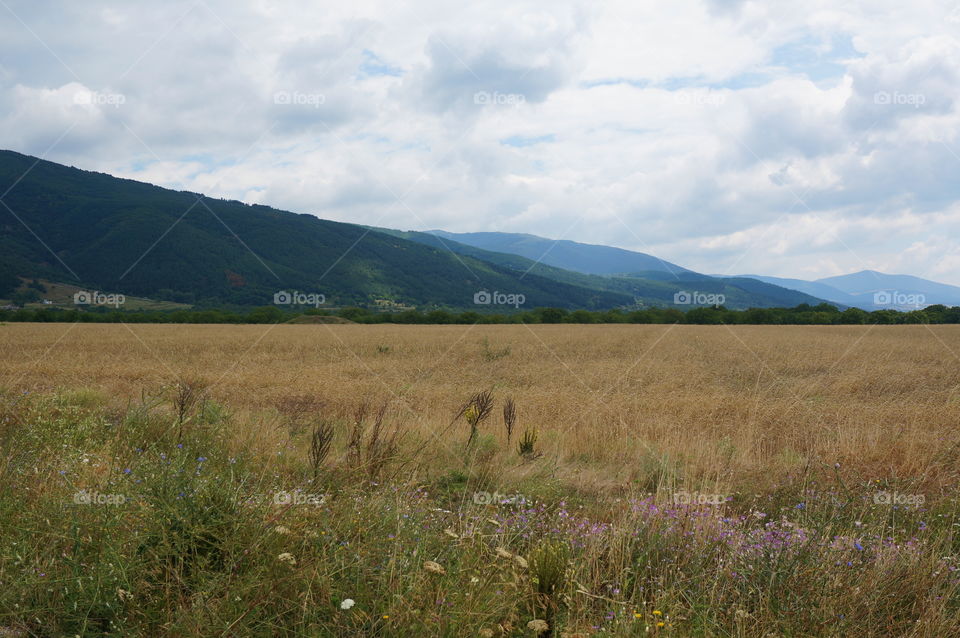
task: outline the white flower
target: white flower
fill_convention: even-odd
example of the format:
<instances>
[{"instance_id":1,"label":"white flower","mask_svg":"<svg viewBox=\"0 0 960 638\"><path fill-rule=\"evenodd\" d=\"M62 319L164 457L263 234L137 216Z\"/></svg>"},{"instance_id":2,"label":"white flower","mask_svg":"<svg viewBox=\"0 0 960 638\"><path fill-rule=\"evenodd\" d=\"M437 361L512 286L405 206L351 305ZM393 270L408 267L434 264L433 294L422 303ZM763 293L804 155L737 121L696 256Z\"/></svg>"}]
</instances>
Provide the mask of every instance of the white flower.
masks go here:
<instances>
[{"instance_id":1,"label":"white flower","mask_svg":"<svg viewBox=\"0 0 960 638\"><path fill-rule=\"evenodd\" d=\"M286 563L292 566L296 564L296 559L291 553L285 552L278 555L277 558L278 561Z\"/></svg>"},{"instance_id":2,"label":"white flower","mask_svg":"<svg viewBox=\"0 0 960 638\"><path fill-rule=\"evenodd\" d=\"M347 610L351 608L355 605L355 601L349 598L343 600L340 605L340 609Z\"/></svg>"}]
</instances>

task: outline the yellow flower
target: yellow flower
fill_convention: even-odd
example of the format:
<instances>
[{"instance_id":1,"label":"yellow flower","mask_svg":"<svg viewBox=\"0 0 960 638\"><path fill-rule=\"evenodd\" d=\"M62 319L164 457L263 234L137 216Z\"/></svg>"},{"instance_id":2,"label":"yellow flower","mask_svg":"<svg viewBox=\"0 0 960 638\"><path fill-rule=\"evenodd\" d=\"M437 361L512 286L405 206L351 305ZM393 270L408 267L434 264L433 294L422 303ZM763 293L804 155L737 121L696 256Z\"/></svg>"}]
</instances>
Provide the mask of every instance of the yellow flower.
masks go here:
<instances>
[{"instance_id":1,"label":"yellow flower","mask_svg":"<svg viewBox=\"0 0 960 638\"><path fill-rule=\"evenodd\" d=\"M386 614L381 617L384 619L389 619L389 615L386 615Z\"/></svg>"},{"instance_id":2,"label":"yellow flower","mask_svg":"<svg viewBox=\"0 0 960 638\"><path fill-rule=\"evenodd\" d=\"M469 424L474 424L479 416L479 412L475 406L471 405L466 411L464 415Z\"/></svg>"},{"instance_id":3,"label":"yellow flower","mask_svg":"<svg viewBox=\"0 0 960 638\"><path fill-rule=\"evenodd\" d=\"M651 613L654 613L652 614L658 616L662 615L662 612L658 610L655 610Z\"/></svg>"},{"instance_id":4,"label":"yellow flower","mask_svg":"<svg viewBox=\"0 0 960 638\"><path fill-rule=\"evenodd\" d=\"M633 614L635 619L639 619L642 618L642 614L638 612L634 612L634 614Z\"/></svg>"},{"instance_id":5,"label":"yellow flower","mask_svg":"<svg viewBox=\"0 0 960 638\"><path fill-rule=\"evenodd\" d=\"M661 621L661 622L656 623L656 626L659 627L664 627L665 625L665 623Z\"/></svg>"}]
</instances>

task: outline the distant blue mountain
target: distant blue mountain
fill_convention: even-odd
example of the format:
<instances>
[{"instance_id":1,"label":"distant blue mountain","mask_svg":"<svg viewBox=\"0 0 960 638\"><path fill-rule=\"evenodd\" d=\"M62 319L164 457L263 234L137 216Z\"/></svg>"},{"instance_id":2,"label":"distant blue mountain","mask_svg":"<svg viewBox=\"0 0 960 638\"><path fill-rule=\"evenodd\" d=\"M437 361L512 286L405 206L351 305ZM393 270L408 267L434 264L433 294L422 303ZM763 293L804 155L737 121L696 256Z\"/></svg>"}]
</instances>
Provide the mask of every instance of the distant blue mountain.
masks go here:
<instances>
[{"instance_id":1,"label":"distant blue mountain","mask_svg":"<svg viewBox=\"0 0 960 638\"><path fill-rule=\"evenodd\" d=\"M566 240L555 240L527 234L493 232L453 233L441 230L433 230L428 233L488 251L519 255L543 264L587 274L610 275L656 271L680 274L692 272L687 269L648 254L608 246L587 244Z\"/></svg>"},{"instance_id":2,"label":"distant blue mountain","mask_svg":"<svg viewBox=\"0 0 960 638\"><path fill-rule=\"evenodd\" d=\"M812 295L830 301L869 310L889 308L905 310L937 304L952 306L960 305L960 287L940 283L909 275L892 275L870 270L865 270L855 273L818 279L813 281L755 275L741 275Z\"/></svg>"},{"instance_id":3,"label":"distant blue mountain","mask_svg":"<svg viewBox=\"0 0 960 638\"><path fill-rule=\"evenodd\" d=\"M751 274L738 275L740 276L755 279L760 281L805 293L829 301L851 306L858 306L860 300L855 296L829 285L815 281L810 281L798 279L775 277ZM715 275L721 277L729 277L729 275Z\"/></svg>"},{"instance_id":4,"label":"distant blue mountain","mask_svg":"<svg viewBox=\"0 0 960 638\"><path fill-rule=\"evenodd\" d=\"M893 307L899 309L905 309L937 304L952 306L960 305L960 287L945 284L909 275L892 275L870 270L865 270L856 273L819 279L817 283L828 285L852 296L859 301L858 306L863 307L870 305L874 308Z\"/></svg>"}]
</instances>

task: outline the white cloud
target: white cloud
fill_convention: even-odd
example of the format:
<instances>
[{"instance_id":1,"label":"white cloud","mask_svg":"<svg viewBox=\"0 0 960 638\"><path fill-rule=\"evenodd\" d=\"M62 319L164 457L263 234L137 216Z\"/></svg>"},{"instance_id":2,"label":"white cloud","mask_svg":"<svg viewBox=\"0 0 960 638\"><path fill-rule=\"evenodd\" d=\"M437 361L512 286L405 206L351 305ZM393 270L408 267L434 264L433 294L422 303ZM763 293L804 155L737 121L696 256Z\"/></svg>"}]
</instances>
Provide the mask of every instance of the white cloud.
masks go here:
<instances>
[{"instance_id":1,"label":"white cloud","mask_svg":"<svg viewBox=\"0 0 960 638\"><path fill-rule=\"evenodd\" d=\"M960 112L954 96L960 73L960 26L952 2L872 0L838 4L822 0L801 4L719 0L664 3L492 2L461 4L424 0L408 4L377 0L325 6L300 0L180 1L153 5L7 0L17 17L0 22L0 135L9 148L51 159L151 182L348 221L405 228L528 232L638 249L706 272L753 272L784 276L826 276L868 267L960 282L956 243L943 238L957 229ZM76 93L123 96L124 103L74 101Z\"/></svg>"}]
</instances>

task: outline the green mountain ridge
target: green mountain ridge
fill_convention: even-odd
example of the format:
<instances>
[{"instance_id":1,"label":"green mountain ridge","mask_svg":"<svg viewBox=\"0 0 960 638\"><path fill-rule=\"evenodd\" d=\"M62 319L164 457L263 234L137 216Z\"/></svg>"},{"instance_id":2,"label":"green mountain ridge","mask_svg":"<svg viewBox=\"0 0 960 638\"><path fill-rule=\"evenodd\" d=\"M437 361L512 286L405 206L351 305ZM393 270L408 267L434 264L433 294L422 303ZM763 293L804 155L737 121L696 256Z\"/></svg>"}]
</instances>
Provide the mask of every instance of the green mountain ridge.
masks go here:
<instances>
[{"instance_id":1,"label":"green mountain ridge","mask_svg":"<svg viewBox=\"0 0 960 638\"><path fill-rule=\"evenodd\" d=\"M347 224L255 205L206 197L64 166L9 151L0 151L0 192L8 189L0 215L0 284L9 290L16 277L40 277L107 291L209 306L228 304L247 306L270 305L279 290L323 294L327 305L374 304L379 300L425 307L473 307L473 294L484 289L524 295L526 307L609 308L633 303L629 295L580 287L531 274L521 279L514 270Z\"/></svg>"},{"instance_id":2,"label":"green mountain ridge","mask_svg":"<svg viewBox=\"0 0 960 638\"><path fill-rule=\"evenodd\" d=\"M324 307L367 306L471 309L486 312L550 306L571 309L672 306L678 293L721 294L729 308L788 306L822 301L812 296L750 279L718 279L677 267L640 271L626 275L598 275L563 269L517 255L470 246L438 233L404 232L325 220L316 217L169 189L61 165L10 151L0 151L0 193L7 190L0 213L0 298L6 298L23 278L36 278L103 291L204 307L272 305L278 292L322 295ZM477 304L474 295L483 291L516 297ZM639 265L650 266L657 259L640 253Z\"/></svg>"}]
</instances>

